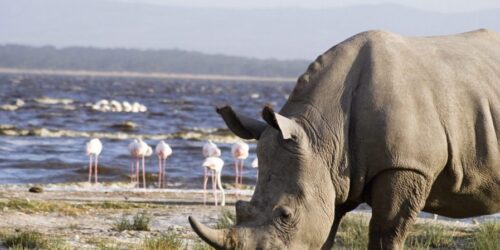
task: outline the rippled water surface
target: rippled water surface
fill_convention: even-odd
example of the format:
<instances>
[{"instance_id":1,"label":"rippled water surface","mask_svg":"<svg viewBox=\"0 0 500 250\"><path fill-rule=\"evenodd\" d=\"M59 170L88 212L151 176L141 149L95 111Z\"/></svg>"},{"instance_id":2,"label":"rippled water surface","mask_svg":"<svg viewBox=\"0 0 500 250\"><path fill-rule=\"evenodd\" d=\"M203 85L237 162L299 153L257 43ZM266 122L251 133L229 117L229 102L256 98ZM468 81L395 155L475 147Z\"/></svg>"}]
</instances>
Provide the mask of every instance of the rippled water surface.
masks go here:
<instances>
[{"instance_id":1,"label":"rippled water surface","mask_svg":"<svg viewBox=\"0 0 500 250\"><path fill-rule=\"evenodd\" d=\"M258 117L263 104L270 104L277 108L282 106L293 87L293 83L277 83L157 79L72 77L64 76L30 76L0 75L0 184L11 183L41 183L85 181L87 177L87 157L84 150L86 141L91 137L100 137L104 145L100 158L100 179L104 181L127 181L131 166L131 159L128 153L127 146L134 137L143 137L147 143L154 147L159 139L166 139L173 149L173 155L167 160L167 180L170 186L192 188L201 187L202 163L201 147L207 139L212 139L219 143L226 164L223 173L223 181L231 182L234 176L230 151L231 142L236 139L227 131L222 119L214 112L214 105L230 104L237 110L252 116ZM143 113L120 112L103 112L92 110L90 105L102 99L143 103L149 109ZM256 171L248 166L255 155L255 142L249 142L251 146L251 156L245 162L244 182L251 184L255 183ZM157 160L153 157L147 160L147 170L151 173L157 173ZM122 126L127 123L137 125L136 127Z\"/></svg>"}]
</instances>

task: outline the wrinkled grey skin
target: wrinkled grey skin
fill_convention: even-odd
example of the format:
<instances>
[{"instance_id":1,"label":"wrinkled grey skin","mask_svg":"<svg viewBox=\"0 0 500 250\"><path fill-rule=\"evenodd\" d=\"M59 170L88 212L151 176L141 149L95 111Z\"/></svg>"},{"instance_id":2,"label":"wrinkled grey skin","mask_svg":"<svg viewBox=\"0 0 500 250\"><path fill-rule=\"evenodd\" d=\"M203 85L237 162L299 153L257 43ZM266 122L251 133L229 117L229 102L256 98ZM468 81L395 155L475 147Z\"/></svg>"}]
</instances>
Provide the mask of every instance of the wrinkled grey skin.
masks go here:
<instances>
[{"instance_id":1,"label":"wrinkled grey skin","mask_svg":"<svg viewBox=\"0 0 500 250\"><path fill-rule=\"evenodd\" d=\"M245 139L258 139L259 177L255 192L250 202L238 201L236 205L237 222L234 227L223 230L211 230L190 217L190 222L197 235L217 249L327 249L332 248L338 225L345 214L365 201L372 207L373 213L369 230L369 249L402 249L409 228L421 210L445 216L460 218L500 212L500 35L491 31L481 30L452 36L423 38L407 37L380 31L361 33L337 45L319 57L300 78L290 98L278 114L266 106L261 114L265 122L237 114L228 105L217 110L233 133Z\"/></svg>"}]
</instances>

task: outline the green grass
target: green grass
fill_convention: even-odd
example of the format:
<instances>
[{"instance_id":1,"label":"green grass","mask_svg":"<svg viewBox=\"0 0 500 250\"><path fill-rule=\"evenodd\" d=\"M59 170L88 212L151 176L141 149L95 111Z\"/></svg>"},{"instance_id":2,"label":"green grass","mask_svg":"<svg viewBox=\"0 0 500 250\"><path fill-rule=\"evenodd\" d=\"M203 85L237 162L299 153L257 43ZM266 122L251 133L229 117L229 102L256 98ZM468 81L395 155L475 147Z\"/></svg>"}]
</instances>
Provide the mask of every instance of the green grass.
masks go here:
<instances>
[{"instance_id":1,"label":"green grass","mask_svg":"<svg viewBox=\"0 0 500 250\"><path fill-rule=\"evenodd\" d=\"M99 203L85 204L88 206L96 208L105 209L125 209L144 208L148 208L155 207L154 205L148 204L147 203L141 204L133 203L129 202L115 201L104 201L106 202Z\"/></svg>"},{"instance_id":2,"label":"green grass","mask_svg":"<svg viewBox=\"0 0 500 250\"><path fill-rule=\"evenodd\" d=\"M180 236L176 233L172 232L171 232L166 233L159 236L148 238L145 239L142 245L142 249L145 250L170 250L185 249L186 247L183 241Z\"/></svg>"},{"instance_id":3,"label":"green grass","mask_svg":"<svg viewBox=\"0 0 500 250\"><path fill-rule=\"evenodd\" d=\"M200 240L197 240L194 244L192 248L192 250L212 250L213 248L211 247L206 243Z\"/></svg>"},{"instance_id":4,"label":"green grass","mask_svg":"<svg viewBox=\"0 0 500 250\"><path fill-rule=\"evenodd\" d=\"M0 209L9 209L30 214L44 212L59 212L66 215L76 216L77 215L88 210L83 207L63 202L58 202L36 201L32 201L25 199L12 199L6 202L0 202Z\"/></svg>"},{"instance_id":5,"label":"green grass","mask_svg":"<svg viewBox=\"0 0 500 250\"><path fill-rule=\"evenodd\" d=\"M337 237L337 244L342 246L348 249L366 249L368 244L368 227L369 219L361 216L345 216L341 223L338 230Z\"/></svg>"},{"instance_id":6,"label":"green grass","mask_svg":"<svg viewBox=\"0 0 500 250\"><path fill-rule=\"evenodd\" d=\"M44 249L63 250L70 249L62 240L57 238L45 236L38 232L34 231L23 231L25 232L11 233L1 233L0 236L2 243L2 245L10 249Z\"/></svg>"},{"instance_id":7,"label":"green grass","mask_svg":"<svg viewBox=\"0 0 500 250\"><path fill-rule=\"evenodd\" d=\"M51 213L56 212L71 216L77 216L92 209L125 209L148 208L154 208L160 205L144 203L135 203L119 201L108 201L97 203L77 203L43 201L23 199L10 199L12 200L0 202L0 210L13 210L29 214L40 213L45 213L43 212Z\"/></svg>"},{"instance_id":8,"label":"green grass","mask_svg":"<svg viewBox=\"0 0 500 250\"><path fill-rule=\"evenodd\" d=\"M219 216L215 226L216 229L221 229L230 227L235 224L236 220L236 217L234 213L233 214L230 210L224 209Z\"/></svg>"},{"instance_id":9,"label":"green grass","mask_svg":"<svg viewBox=\"0 0 500 250\"><path fill-rule=\"evenodd\" d=\"M474 232L470 249L487 250L495 250L500 248L500 222L487 222L481 225L480 225L478 230Z\"/></svg>"},{"instance_id":10,"label":"green grass","mask_svg":"<svg viewBox=\"0 0 500 250\"><path fill-rule=\"evenodd\" d=\"M467 248L467 249L471 248L466 246L467 239L471 237L471 233L459 232L457 228L448 227L437 224L426 224L418 223L413 226L405 243L405 249L462 249ZM369 217L352 215L347 215L342 221L338 229L336 246L347 249L367 249L369 238ZM489 234L485 233L482 235L491 235L493 230L489 230ZM493 238L489 236L490 240L485 240L485 242L491 242ZM487 248L477 248L480 249L489 249Z\"/></svg>"},{"instance_id":11,"label":"green grass","mask_svg":"<svg viewBox=\"0 0 500 250\"><path fill-rule=\"evenodd\" d=\"M445 249L456 249L456 241L459 240L454 229L442 226L443 225L430 225L418 224L414 225L413 229L410 235L405 242L405 246L411 249L432 249L436 248Z\"/></svg>"},{"instance_id":12,"label":"green grass","mask_svg":"<svg viewBox=\"0 0 500 250\"><path fill-rule=\"evenodd\" d=\"M116 221L113 227L114 230L119 231L129 230L140 231L148 231L150 230L149 225L151 218L145 211L144 211L135 215L131 221L125 216L122 217Z\"/></svg>"}]
</instances>

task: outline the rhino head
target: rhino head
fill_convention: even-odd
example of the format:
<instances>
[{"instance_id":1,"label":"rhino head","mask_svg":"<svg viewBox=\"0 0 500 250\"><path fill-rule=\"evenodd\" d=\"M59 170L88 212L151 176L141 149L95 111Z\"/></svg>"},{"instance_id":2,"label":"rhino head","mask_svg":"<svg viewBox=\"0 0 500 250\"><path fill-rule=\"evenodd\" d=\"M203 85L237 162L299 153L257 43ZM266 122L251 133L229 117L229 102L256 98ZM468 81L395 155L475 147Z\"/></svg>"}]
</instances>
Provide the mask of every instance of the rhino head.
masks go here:
<instances>
[{"instance_id":1,"label":"rhino head","mask_svg":"<svg viewBox=\"0 0 500 250\"><path fill-rule=\"evenodd\" d=\"M288 118L275 112L269 107L263 108L262 117L266 122L237 114L228 106L216 109L233 133L243 139L258 139L257 152L259 163L259 172L258 181L251 201L236 201L236 225L227 229L216 230L207 227L189 216L189 221L195 232L206 242L217 249L318 249L322 247L328 236L334 218L335 200L335 192L327 165L321 155L311 142L311 137L315 134L308 131L307 124L296 117Z\"/></svg>"}]
</instances>

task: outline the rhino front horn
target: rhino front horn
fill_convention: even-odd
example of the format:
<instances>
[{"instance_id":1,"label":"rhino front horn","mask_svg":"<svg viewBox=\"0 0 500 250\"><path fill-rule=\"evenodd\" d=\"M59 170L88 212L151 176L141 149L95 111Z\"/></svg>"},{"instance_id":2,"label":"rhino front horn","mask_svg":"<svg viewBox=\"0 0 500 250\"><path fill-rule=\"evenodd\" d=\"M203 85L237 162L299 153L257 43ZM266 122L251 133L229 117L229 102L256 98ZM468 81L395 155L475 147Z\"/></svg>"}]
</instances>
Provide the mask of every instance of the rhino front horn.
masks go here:
<instances>
[{"instance_id":1,"label":"rhino front horn","mask_svg":"<svg viewBox=\"0 0 500 250\"><path fill-rule=\"evenodd\" d=\"M191 226L198 236L201 238L211 246L215 248L216 249L227 249L224 245L224 240L227 233L227 229L215 230L205 226L192 217L190 216L189 215L188 219Z\"/></svg>"}]
</instances>

